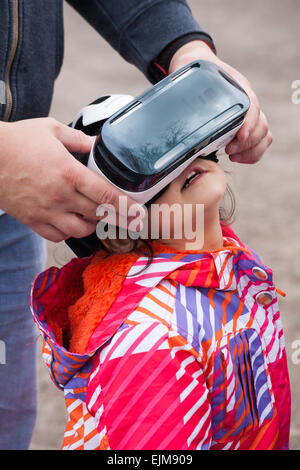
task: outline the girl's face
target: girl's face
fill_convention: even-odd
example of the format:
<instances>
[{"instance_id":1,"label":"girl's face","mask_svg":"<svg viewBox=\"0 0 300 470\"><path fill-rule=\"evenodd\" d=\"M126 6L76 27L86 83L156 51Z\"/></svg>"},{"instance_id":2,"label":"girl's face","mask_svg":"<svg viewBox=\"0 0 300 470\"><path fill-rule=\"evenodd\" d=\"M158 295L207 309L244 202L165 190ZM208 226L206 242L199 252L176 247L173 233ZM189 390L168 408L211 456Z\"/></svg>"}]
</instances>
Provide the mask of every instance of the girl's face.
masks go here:
<instances>
[{"instance_id":1,"label":"girl's face","mask_svg":"<svg viewBox=\"0 0 300 470\"><path fill-rule=\"evenodd\" d=\"M150 227L158 227L158 239L169 238L164 242L172 245L177 233L186 233L187 224L192 228L192 232L206 232L206 237L209 238L206 231L214 233L217 226L220 226L219 215L219 211L220 205L226 190L226 177L224 172L220 165L215 162L201 158L197 158L187 167L183 173L173 180L165 191L154 203L158 205L154 208L152 204L149 208L148 213ZM174 213L170 212L169 208L175 205L180 206L182 216L175 218ZM165 237L162 235L166 222L170 228L170 237ZM203 215L203 221L200 230L198 222L199 206ZM157 217L155 211L157 207L162 208ZM184 244L184 235L182 241ZM188 205L189 211L186 210Z\"/></svg>"},{"instance_id":2,"label":"girl's face","mask_svg":"<svg viewBox=\"0 0 300 470\"><path fill-rule=\"evenodd\" d=\"M224 171L218 163L201 158L196 158L169 186L165 192L154 202L157 204L167 204L171 205L175 203L184 204L203 204L206 216L211 212L218 210L226 190L226 177Z\"/></svg>"}]
</instances>

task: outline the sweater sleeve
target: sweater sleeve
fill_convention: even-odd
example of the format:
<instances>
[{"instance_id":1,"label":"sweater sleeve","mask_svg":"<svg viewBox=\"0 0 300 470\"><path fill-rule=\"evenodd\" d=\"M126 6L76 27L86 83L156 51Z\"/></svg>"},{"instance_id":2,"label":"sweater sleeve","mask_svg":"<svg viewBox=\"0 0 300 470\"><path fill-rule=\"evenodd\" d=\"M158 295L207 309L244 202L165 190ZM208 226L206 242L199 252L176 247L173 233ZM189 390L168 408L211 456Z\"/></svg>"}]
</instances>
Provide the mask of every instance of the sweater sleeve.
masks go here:
<instances>
[{"instance_id":1,"label":"sweater sleeve","mask_svg":"<svg viewBox=\"0 0 300 470\"><path fill-rule=\"evenodd\" d=\"M198 38L208 42L214 50L213 39L197 22L194 18L186 0L128 0L124 2L117 0L106 1L102 0L90 0L86 2L79 0L67 0L69 4L75 8L102 36L124 59L139 68L152 83L157 80L149 72L150 64L166 47L179 38L192 33L196 33Z\"/></svg>"},{"instance_id":2,"label":"sweater sleeve","mask_svg":"<svg viewBox=\"0 0 300 470\"><path fill-rule=\"evenodd\" d=\"M132 325L125 325L117 332L112 341L103 348L91 374L87 394L87 406L91 415L98 418L98 434L103 435L107 432L107 441L111 449L126 450L209 449L211 442L211 409L204 374L197 360L191 353L184 339L156 321Z\"/></svg>"}]
</instances>

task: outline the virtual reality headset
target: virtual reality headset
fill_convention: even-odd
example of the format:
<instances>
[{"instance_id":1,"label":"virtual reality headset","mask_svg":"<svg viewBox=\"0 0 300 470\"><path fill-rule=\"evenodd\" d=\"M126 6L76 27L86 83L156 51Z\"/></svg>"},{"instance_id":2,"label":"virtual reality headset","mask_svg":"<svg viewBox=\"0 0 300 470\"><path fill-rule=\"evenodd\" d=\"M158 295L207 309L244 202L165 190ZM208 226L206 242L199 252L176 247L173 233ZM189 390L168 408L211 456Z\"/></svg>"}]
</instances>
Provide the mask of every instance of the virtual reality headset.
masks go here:
<instances>
[{"instance_id":1,"label":"virtual reality headset","mask_svg":"<svg viewBox=\"0 0 300 470\"><path fill-rule=\"evenodd\" d=\"M128 95L106 95L82 109L71 124L73 128L79 129L87 134L97 136L89 155L73 155L81 162L99 174L124 193L141 204L145 204L157 195L197 157L213 159L217 161L216 152L227 145L234 137L242 125L250 104L247 94L236 81L217 65L207 61L195 61L170 75L135 98Z\"/></svg>"}]
</instances>

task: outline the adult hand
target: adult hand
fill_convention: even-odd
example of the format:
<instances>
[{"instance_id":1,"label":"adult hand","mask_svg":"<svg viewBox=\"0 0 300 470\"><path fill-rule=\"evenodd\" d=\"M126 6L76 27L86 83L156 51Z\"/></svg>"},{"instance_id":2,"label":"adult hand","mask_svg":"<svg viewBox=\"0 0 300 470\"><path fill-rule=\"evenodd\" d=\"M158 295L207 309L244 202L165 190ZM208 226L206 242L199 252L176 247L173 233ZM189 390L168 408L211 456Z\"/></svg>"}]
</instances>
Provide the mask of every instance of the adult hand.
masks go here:
<instances>
[{"instance_id":1,"label":"adult hand","mask_svg":"<svg viewBox=\"0 0 300 470\"><path fill-rule=\"evenodd\" d=\"M79 131L68 127L51 118L40 118L8 123L0 122L0 207L6 212L48 240L58 242L70 237L80 238L90 234L95 230L97 223L96 210L99 204L111 204L115 206L118 213L118 196L124 195L111 185L103 178L81 164L68 152L89 153L94 139ZM136 203L128 198L128 207Z\"/></svg>"},{"instance_id":2,"label":"adult hand","mask_svg":"<svg viewBox=\"0 0 300 470\"><path fill-rule=\"evenodd\" d=\"M194 40L183 46L175 53L171 61L169 69L170 74L192 61L201 59L210 61L218 65L232 76L244 89L248 95L250 100L250 107L248 111L243 125L238 132L232 142L227 145L225 149L231 161L250 164L259 161L272 142L272 137L266 116L262 111L257 97L252 88L248 79L231 66L220 60L206 44L205 42L198 40Z\"/></svg>"}]
</instances>

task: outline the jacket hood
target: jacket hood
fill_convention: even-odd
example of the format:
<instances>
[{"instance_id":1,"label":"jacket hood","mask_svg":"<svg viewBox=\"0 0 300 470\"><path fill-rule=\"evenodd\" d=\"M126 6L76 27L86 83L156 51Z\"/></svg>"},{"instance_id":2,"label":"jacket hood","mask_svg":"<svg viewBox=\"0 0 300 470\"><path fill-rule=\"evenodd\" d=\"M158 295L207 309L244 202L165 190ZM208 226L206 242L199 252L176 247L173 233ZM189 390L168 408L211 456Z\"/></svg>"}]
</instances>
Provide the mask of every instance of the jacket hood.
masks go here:
<instances>
[{"instance_id":1,"label":"jacket hood","mask_svg":"<svg viewBox=\"0 0 300 470\"><path fill-rule=\"evenodd\" d=\"M34 319L45 339L44 356L53 380L60 389L73 377L94 354L97 349L109 340L124 321L150 290L162 280L168 278L185 285L230 290L236 289L236 283L241 272L250 275L253 266L261 266L268 277L267 282L272 282L272 271L261 263L256 254L243 245L230 228L223 226L224 245L222 249L208 252L204 251L175 252L170 248L155 242L153 245L155 257L151 264L147 266L148 258L132 254L109 256L109 264L101 252L92 257L74 259L60 269L56 267L51 267L37 276L32 286L31 307ZM230 268L224 261L230 259Z\"/></svg>"}]
</instances>

